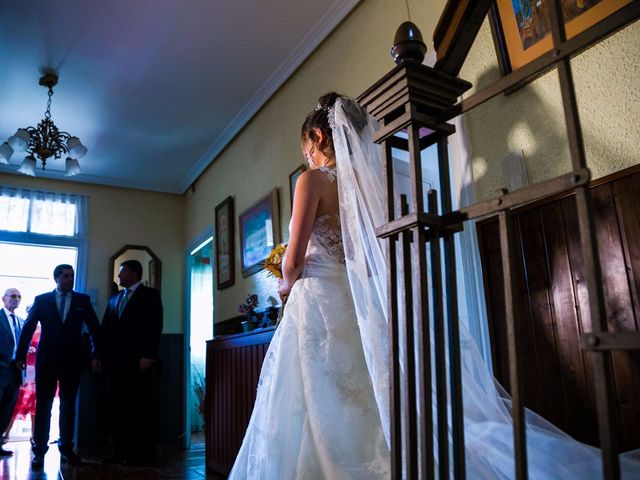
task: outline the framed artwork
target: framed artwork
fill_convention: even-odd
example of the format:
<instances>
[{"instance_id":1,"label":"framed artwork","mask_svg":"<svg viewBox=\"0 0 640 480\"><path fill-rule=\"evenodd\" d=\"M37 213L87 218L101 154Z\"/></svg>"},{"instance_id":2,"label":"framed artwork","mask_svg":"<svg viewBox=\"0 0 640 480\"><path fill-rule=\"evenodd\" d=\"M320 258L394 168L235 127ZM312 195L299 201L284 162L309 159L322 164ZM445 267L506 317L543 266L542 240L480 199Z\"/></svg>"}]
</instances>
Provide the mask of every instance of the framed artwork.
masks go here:
<instances>
[{"instance_id":1,"label":"framed artwork","mask_svg":"<svg viewBox=\"0 0 640 480\"><path fill-rule=\"evenodd\" d=\"M496 0L490 17L500 65L501 73L505 75L514 71L529 63L552 49L553 40L551 34L550 16L548 10L551 6L549 2L511 0ZM567 40L592 27L633 0L569 0L562 2L563 15L565 20L565 28Z\"/></svg>"},{"instance_id":2,"label":"framed artwork","mask_svg":"<svg viewBox=\"0 0 640 480\"><path fill-rule=\"evenodd\" d=\"M307 169L306 165L302 164L297 168L293 172L289 174L289 183L290 199L291 209L293 209L293 202L296 184L299 177L301 173L302 173Z\"/></svg>"},{"instance_id":3,"label":"framed artwork","mask_svg":"<svg viewBox=\"0 0 640 480\"><path fill-rule=\"evenodd\" d=\"M264 260L269 255L276 244L280 243L278 192L276 188L240 215L239 221L241 252L242 272L243 277L247 277L263 269Z\"/></svg>"},{"instance_id":4,"label":"framed artwork","mask_svg":"<svg viewBox=\"0 0 640 480\"><path fill-rule=\"evenodd\" d=\"M216 249L215 253L216 257L217 289L221 290L234 284L235 280L234 275L234 218L233 197L229 196L218 205L215 209L215 229Z\"/></svg>"}]
</instances>

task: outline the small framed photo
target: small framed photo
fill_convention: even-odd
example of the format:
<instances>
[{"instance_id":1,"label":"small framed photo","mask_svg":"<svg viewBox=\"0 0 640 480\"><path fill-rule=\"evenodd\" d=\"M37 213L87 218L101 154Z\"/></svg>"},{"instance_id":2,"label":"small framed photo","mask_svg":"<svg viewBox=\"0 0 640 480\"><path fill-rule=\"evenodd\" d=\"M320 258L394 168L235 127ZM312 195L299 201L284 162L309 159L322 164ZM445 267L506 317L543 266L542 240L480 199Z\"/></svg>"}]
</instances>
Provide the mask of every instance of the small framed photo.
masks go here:
<instances>
[{"instance_id":1,"label":"small framed photo","mask_svg":"<svg viewBox=\"0 0 640 480\"><path fill-rule=\"evenodd\" d=\"M306 165L302 164L301 165L294 170L294 171L289 174L289 181L290 201L291 209L293 209L293 202L295 191L295 187L298 179L301 173L302 173L307 169Z\"/></svg>"},{"instance_id":2,"label":"small framed photo","mask_svg":"<svg viewBox=\"0 0 640 480\"><path fill-rule=\"evenodd\" d=\"M501 73L506 75L524 66L552 49L553 42L551 34L550 16L548 11L551 7L550 2L520 2L512 0L496 0L490 16L500 65ZM567 40L593 26L633 0L584 0L582 1L563 1L562 5Z\"/></svg>"},{"instance_id":3,"label":"small framed photo","mask_svg":"<svg viewBox=\"0 0 640 480\"><path fill-rule=\"evenodd\" d=\"M274 248L280 241L278 192L277 187L239 216L239 222L241 251L242 273L243 277L247 277L263 269L264 261Z\"/></svg>"},{"instance_id":4,"label":"small framed photo","mask_svg":"<svg viewBox=\"0 0 640 480\"><path fill-rule=\"evenodd\" d=\"M235 271L234 266L234 216L233 197L229 196L218 205L215 209L215 234L217 285L217 289L221 290L234 284L235 280L234 275Z\"/></svg>"}]
</instances>

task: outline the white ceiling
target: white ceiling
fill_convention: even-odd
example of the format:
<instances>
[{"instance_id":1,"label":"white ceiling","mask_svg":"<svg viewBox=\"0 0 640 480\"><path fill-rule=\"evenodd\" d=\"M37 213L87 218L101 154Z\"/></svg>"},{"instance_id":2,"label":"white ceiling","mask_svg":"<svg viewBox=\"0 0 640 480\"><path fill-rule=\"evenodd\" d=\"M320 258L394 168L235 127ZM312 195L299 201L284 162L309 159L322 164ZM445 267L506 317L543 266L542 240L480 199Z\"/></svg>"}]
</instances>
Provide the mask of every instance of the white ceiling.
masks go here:
<instances>
[{"instance_id":1,"label":"white ceiling","mask_svg":"<svg viewBox=\"0 0 640 480\"><path fill-rule=\"evenodd\" d=\"M80 162L83 174L72 179L77 181L182 194L250 118L360 0L112 0L98 1L76 0L7 0L0 3L0 143L21 127L34 126L43 118L46 105L46 88L37 85L42 69L48 67L58 71L60 79L54 90L51 112L55 124L61 129L79 137L90 151ZM63 178L64 162L62 158L48 161L46 171L38 170L37 177ZM0 172L15 173L25 154L15 152L9 165L0 165Z\"/></svg>"}]
</instances>

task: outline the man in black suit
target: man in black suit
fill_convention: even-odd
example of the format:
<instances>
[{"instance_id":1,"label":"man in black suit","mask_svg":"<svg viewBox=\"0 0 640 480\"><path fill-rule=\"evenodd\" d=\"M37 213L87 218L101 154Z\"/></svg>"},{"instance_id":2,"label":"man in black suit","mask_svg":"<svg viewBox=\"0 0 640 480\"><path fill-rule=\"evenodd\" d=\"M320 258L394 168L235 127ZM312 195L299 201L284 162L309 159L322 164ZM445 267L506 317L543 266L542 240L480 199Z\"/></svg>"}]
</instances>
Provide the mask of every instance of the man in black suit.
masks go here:
<instances>
[{"instance_id":1,"label":"man in black suit","mask_svg":"<svg viewBox=\"0 0 640 480\"><path fill-rule=\"evenodd\" d=\"M38 322L41 324L41 335L36 358L36 408L32 468L42 468L44 464L44 456L48 449L51 410L57 384L59 384L60 414L60 438L59 447L62 463L81 464L81 459L73 450L73 442L76 410L75 406L83 360L82 328L86 323L92 340L92 370L99 371L101 367L99 357L99 338L100 325L88 295L82 294L72 290L74 283L74 271L71 265L62 264L55 267L53 274L57 287L54 291L36 296L23 327L16 355L16 367L24 368L28 348Z\"/></svg>"},{"instance_id":2,"label":"man in black suit","mask_svg":"<svg viewBox=\"0 0 640 480\"><path fill-rule=\"evenodd\" d=\"M21 372L15 368L14 357L20 335L22 323L21 319L15 314L15 310L19 305L21 298L20 292L14 288L8 288L2 297L3 307L0 311L0 432L5 432L10 422L16 402L21 381ZM12 451L6 450L0 446L0 457L13 455Z\"/></svg>"},{"instance_id":3,"label":"man in black suit","mask_svg":"<svg viewBox=\"0 0 640 480\"><path fill-rule=\"evenodd\" d=\"M163 308L159 291L142 284L142 265L136 260L127 260L121 264L118 276L120 285L125 288L110 298L101 326L105 349L105 369L108 380L111 436L113 444L113 455L105 459L105 463L136 463L152 461L155 454L156 434L154 412L157 406L154 397L154 372L157 368L157 359L158 347L163 326Z\"/></svg>"}]
</instances>

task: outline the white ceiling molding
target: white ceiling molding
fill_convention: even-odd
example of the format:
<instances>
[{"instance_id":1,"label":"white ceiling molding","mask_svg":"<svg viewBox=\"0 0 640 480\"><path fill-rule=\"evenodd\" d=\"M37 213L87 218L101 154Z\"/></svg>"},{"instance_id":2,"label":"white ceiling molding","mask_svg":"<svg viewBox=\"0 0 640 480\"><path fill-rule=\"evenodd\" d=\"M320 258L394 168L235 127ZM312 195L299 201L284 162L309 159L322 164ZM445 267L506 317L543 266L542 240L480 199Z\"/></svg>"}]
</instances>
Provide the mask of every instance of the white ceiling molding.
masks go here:
<instances>
[{"instance_id":1,"label":"white ceiling molding","mask_svg":"<svg viewBox=\"0 0 640 480\"><path fill-rule=\"evenodd\" d=\"M146 183L144 178L134 177L113 177L101 175L100 176L83 173L72 177L74 183L83 183L95 185L99 185L112 188L127 188L135 190L141 190L162 193L172 193L177 194L177 191L171 192L166 189L159 186L150 178ZM44 171L40 168L36 168L36 173L34 177L49 180L54 180L69 181L70 177L66 176L64 171L59 170L47 169ZM0 173L8 173L23 176L17 171L20 165L0 165Z\"/></svg>"},{"instance_id":2,"label":"white ceiling molding","mask_svg":"<svg viewBox=\"0 0 640 480\"><path fill-rule=\"evenodd\" d=\"M174 193L184 193L214 160L280 87L313 52L318 46L334 29L362 0L337 0L326 13L308 33L301 42L258 90L249 101L227 126L211 146L201 157L182 180L179 186L179 191Z\"/></svg>"}]
</instances>

